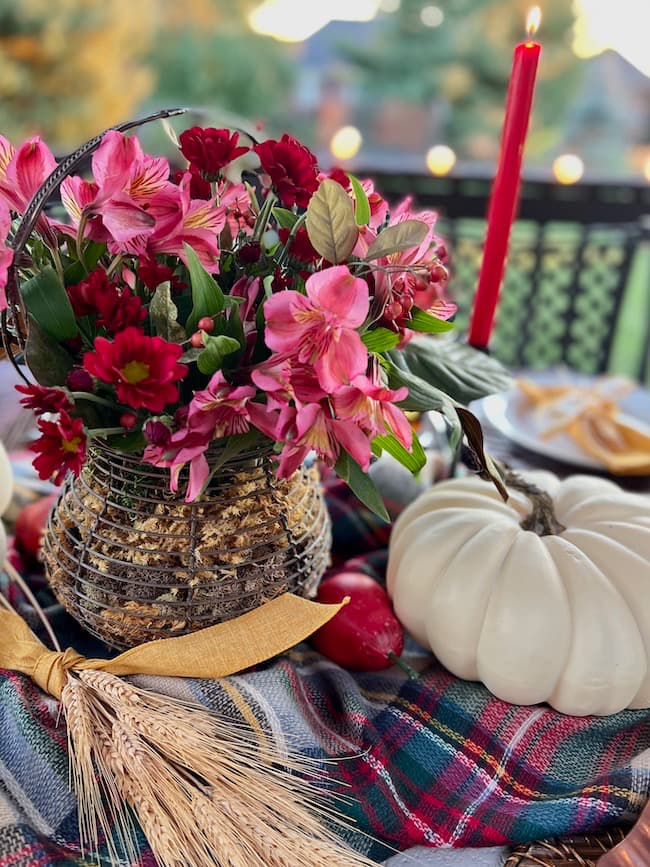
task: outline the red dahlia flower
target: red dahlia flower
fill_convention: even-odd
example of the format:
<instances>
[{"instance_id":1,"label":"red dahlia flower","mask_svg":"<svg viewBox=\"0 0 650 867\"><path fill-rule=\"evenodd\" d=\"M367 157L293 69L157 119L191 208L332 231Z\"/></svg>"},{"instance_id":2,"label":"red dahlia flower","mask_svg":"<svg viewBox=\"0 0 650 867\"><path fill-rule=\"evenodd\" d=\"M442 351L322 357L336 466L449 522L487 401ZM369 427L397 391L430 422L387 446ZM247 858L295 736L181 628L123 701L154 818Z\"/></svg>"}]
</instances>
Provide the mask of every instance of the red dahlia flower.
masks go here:
<instances>
[{"instance_id":1,"label":"red dahlia flower","mask_svg":"<svg viewBox=\"0 0 650 867\"><path fill-rule=\"evenodd\" d=\"M41 435L29 448L40 454L33 460L33 466L38 472L40 478L46 480L51 478L55 484L61 484L68 469L78 476L85 460L86 452L86 436L83 430L83 423L81 419L70 417L66 411L61 411L57 422L38 419L38 425Z\"/></svg>"},{"instance_id":2,"label":"red dahlia flower","mask_svg":"<svg viewBox=\"0 0 650 867\"><path fill-rule=\"evenodd\" d=\"M299 227L292 240L289 250L289 256L306 263L311 263L316 261L321 258L320 254L315 250L310 241L308 233L305 226ZM278 234L281 242L284 246L289 239L290 233L289 228L278 228Z\"/></svg>"},{"instance_id":3,"label":"red dahlia flower","mask_svg":"<svg viewBox=\"0 0 650 867\"><path fill-rule=\"evenodd\" d=\"M307 148L288 134L284 134L280 141L268 140L258 144L253 148L259 157L263 171L269 175L278 198L287 208L296 204L306 208L312 195L319 186L316 156Z\"/></svg>"},{"instance_id":4,"label":"red dahlia flower","mask_svg":"<svg viewBox=\"0 0 650 867\"><path fill-rule=\"evenodd\" d=\"M97 325L105 327L110 334L114 334L131 325L139 325L147 315L139 297L133 295L128 288L120 289L117 284L111 281L104 270L100 268L90 273L86 279L77 284L66 287L76 317L97 314Z\"/></svg>"},{"instance_id":5,"label":"red dahlia flower","mask_svg":"<svg viewBox=\"0 0 650 867\"><path fill-rule=\"evenodd\" d=\"M187 374L188 366L176 363L183 351L180 345L168 342L159 337L150 337L143 334L135 327L131 326L116 334L114 342L98 336L94 341L95 351L85 353L83 361L86 370L103 381L115 384L118 401L135 409L142 408L161 413L165 406L178 400L179 394L176 382Z\"/></svg>"},{"instance_id":6,"label":"red dahlia flower","mask_svg":"<svg viewBox=\"0 0 650 867\"><path fill-rule=\"evenodd\" d=\"M227 129L203 128L196 126L181 133L179 139L181 151L189 162L192 169L198 170L206 178L210 180L216 180L223 168L235 159L250 150L247 146L238 146L239 132L231 132Z\"/></svg>"}]
</instances>

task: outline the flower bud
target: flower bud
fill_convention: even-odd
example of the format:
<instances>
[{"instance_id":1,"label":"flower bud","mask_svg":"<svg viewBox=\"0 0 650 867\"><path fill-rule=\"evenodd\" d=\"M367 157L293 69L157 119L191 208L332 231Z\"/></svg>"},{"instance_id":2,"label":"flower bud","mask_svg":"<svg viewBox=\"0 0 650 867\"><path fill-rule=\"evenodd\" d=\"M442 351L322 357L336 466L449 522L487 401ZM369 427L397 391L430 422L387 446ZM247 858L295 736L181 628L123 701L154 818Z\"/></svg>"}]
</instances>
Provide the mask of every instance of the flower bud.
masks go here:
<instances>
[{"instance_id":1,"label":"flower bud","mask_svg":"<svg viewBox=\"0 0 650 867\"><path fill-rule=\"evenodd\" d=\"M130 430L136 426L137 422L137 417L134 413L126 412L120 416L119 420L119 424L125 429Z\"/></svg>"},{"instance_id":2,"label":"flower bud","mask_svg":"<svg viewBox=\"0 0 650 867\"><path fill-rule=\"evenodd\" d=\"M66 378L66 386L70 391L79 392L93 392L93 380L90 374L83 368L75 368L69 372Z\"/></svg>"}]
</instances>

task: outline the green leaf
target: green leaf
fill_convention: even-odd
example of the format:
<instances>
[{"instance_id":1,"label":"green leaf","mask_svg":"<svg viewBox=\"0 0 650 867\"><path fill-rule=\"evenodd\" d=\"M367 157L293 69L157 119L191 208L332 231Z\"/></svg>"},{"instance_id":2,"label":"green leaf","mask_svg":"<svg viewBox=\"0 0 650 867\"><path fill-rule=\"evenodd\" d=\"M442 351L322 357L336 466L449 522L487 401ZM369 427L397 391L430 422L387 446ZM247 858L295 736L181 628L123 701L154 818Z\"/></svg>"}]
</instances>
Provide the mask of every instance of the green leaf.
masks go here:
<instances>
[{"instance_id":1,"label":"green leaf","mask_svg":"<svg viewBox=\"0 0 650 867\"><path fill-rule=\"evenodd\" d=\"M262 436L257 429L252 429L245 433L237 435L233 435L227 438L223 447L220 451L217 459L211 462L210 467L210 473L202 489L201 493L203 493L216 473L220 470L222 466L243 451L255 445Z\"/></svg>"},{"instance_id":2,"label":"green leaf","mask_svg":"<svg viewBox=\"0 0 650 867\"><path fill-rule=\"evenodd\" d=\"M26 363L37 382L41 385L51 387L64 385L67 375L73 366L73 359L64 348L60 346L58 342L39 326L32 316L28 316L28 328L26 344L24 353Z\"/></svg>"},{"instance_id":3,"label":"green leaf","mask_svg":"<svg viewBox=\"0 0 650 867\"><path fill-rule=\"evenodd\" d=\"M454 323L440 319L415 306L410 310L411 318L406 327L414 331L425 333L441 333L450 331L454 329Z\"/></svg>"},{"instance_id":4,"label":"green leaf","mask_svg":"<svg viewBox=\"0 0 650 867\"><path fill-rule=\"evenodd\" d=\"M224 358L228 355L240 349L240 343L233 338L223 335L210 335L205 332L201 332L203 339L204 347L197 359L197 365L199 370L206 375L211 375L221 368Z\"/></svg>"},{"instance_id":5,"label":"green leaf","mask_svg":"<svg viewBox=\"0 0 650 867\"><path fill-rule=\"evenodd\" d=\"M107 439L108 443L113 447L124 452L139 452L146 446L147 442L141 431L134 431L121 435L112 436Z\"/></svg>"},{"instance_id":6,"label":"green leaf","mask_svg":"<svg viewBox=\"0 0 650 867\"><path fill-rule=\"evenodd\" d=\"M283 228L292 229L295 223L298 219L298 215L287 209L281 208L273 208L272 213L278 225Z\"/></svg>"},{"instance_id":7,"label":"green leaf","mask_svg":"<svg viewBox=\"0 0 650 867\"><path fill-rule=\"evenodd\" d=\"M66 267L64 272L65 284L67 286L73 285L82 281L88 276L88 272L96 268L100 258L107 252L107 244L101 243L90 241L84 247L84 265L79 261L75 261Z\"/></svg>"},{"instance_id":8,"label":"green leaf","mask_svg":"<svg viewBox=\"0 0 650 867\"><path fill-rule=\"evenodd\" d=\"M366 261L381 258L391 254L419 246L427 235L429 228L425 223L417 220L406 220L395 225L389 226L380 233L370 247L365 257Z\"/></svg>"},{"instance_id":9,"label":"green leaf","mask_svg":"<svg viewBox=\"0 0 650 867\"><path fill-rule=\"evenodd\" d=\"M434 410L440 411L454 409L453 401L442 391L409 371L390 364L388 368L388 379L390 388L395 389L406 385L409 392L407 398L399 403L400 408L406 411L423 412Z\"/></svg>"},{"instance_id":10,"label":"green leaf","mask_svg":"<svg viewBox=\"0 0 650 867\"><path fill-rule=\"evenodd\" d=\"M396 435L392 434L376 436L372 444L374 453L376 446L380 450L388 453L413 474L418 472L426 465L426 456L418 438L414 432L411 451L409 452L395 436Z\"/></svg>"},{"instance_id":11,"label":"green leaf","mask_svg":"<svg viewBox=\"0 0 650 867\"><path fill-rule=\"evenodd\" d=\"M352 200L338 183L330 179L324 179L311 198L307 209L306 228L312 245L320 255L334 264L347 260L357 242L358 232Z\"/></svg>"},{"instance_id":12,"label":"green leaf","mask_svg":"<svg viewBox=\"0 0 650 867\"><path fill-rule=\"evenodd\" d=\"M186 338L186 331L178 321L178 310L171 297L170 284L168 280L160 285L156 289L149 305L149 315L155 334L172 343L182 343Z\"/></svg>"},{"instance_id":13,"label":"green leaf","mask_svg":"<svg viewBox=\"0 0 650 867\"><path fill-rule=\"evenodd\" d=\"M491 480L504 500L508 501L508 494L501 475L489 454L485 452L483 432L479 420L468 410L462 407L457 407L456 410L469 446L474 456L478 468L479 476L485 480Z\"/></svg>"},{"instance_id":14,"label":"green leaf","mask_svg":"<svg viewBox=\"0 0 650 867\"><path fill-rule=\"evenodd\" d=\"M383 352L395 348L399 342L400 338L399 334L388 329L380 327L370 331L365 332L361 337L362 341L370 352Z\"/></svg>"},{"instance_id":15,"label":"green leaf","mask_svg":"<svg viewBox=\"0 0 650 867\"><path fill-rule=\"evenodd\" d=\"M21 290L27 310L43 330L59 341L75 337L78 332L78 328L71 303L64 287L54 269L49 267L24 283Z\"/></svg>"},{"instance_id":16,"label":"green leaf","mask_svg":"<svg viewBox=\"0 0 650 867\"><path fill-rule=\"evenodd\" d=\"M512 384L512 376L508 370L493 357L471 347L456 337L438 339L416 335L409 343L398 352L389 352L389 357L392 363L442 390L453 400L466 405L472 401L490 394L508 390Z\"/></svg>"},{"instance_id":17,"label":"green leaf","mask_svg":"<svg viewBox=\"0 0 650 867\"><path fill-rule=\"evenodd\" d=\"M390 518L379 493L371 477L361 469L360 465L345 451L342 449L334 469L341 479L346 482L357 498L373 512L384 521L390 522Z\"/></svg>"},{"instance_id":18,"label":"green leaf","mask_svg":"<svg viewBox=\"0 0 650 867\"><path fill-rule=\"evenodd\" d=\"M222 311L225 306L225 296L215 280L202 266L195 252L188 244L184 244L187 260L192 292L193 307L186 323L186 331L189 335L195 332L200 319L205 316L211 316Z\"/></svg>"},{"instance_id":19,"label":"green leaf","mask_svg":"<svg viewBox=\"0 0 650 867\"><path fill-rule=\"evenodd\" d=\"M356 204L355 213L356 224L363 227L369 223L371 215L370 207L367 195L361 184L354 175L348 173L348 177L351 183Z\"/></svg>"}]
</instances>

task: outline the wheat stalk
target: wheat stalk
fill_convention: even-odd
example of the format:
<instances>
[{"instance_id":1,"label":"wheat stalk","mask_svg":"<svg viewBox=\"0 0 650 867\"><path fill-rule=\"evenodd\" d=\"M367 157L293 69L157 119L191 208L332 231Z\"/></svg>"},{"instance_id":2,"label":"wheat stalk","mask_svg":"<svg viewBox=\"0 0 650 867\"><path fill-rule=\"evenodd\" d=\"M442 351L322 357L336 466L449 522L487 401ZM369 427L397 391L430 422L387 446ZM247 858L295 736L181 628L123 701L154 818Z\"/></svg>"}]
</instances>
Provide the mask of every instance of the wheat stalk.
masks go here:
<instances>
[{"instance_id":1,"label":"wheat stalk","mask_svg":"<svg viewBox=\"0 0 650 867\"><path fill-rule=\"evenodd\" d=\"M325 802L321 762L296 755L280 756L270 733L255 734L244 724L218 717L199 706L146 691L105 672L90 670L71 673L61 696L68 724L72 783L78 795L81 848L98 854L100 837L105 838L109 857L113 864L136 861L138 848L136 832L127 805L134 812L160 867L369 867L373 862L347 848L326 825L346 825L346 820Z\"/></svg>"}]
</instances>

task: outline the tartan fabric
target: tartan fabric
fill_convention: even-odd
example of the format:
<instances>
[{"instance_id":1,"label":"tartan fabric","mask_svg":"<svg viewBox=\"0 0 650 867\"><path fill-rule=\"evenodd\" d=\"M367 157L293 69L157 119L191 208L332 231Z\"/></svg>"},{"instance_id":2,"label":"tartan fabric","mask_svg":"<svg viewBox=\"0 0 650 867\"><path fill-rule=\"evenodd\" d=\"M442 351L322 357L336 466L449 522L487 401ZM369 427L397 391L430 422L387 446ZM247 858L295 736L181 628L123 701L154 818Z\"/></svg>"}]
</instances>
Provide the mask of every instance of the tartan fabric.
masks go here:
<instances>
[{"instance_id":1,"label":"tartan fabric","mask_svg":"<svg viewBox=\"0 0 650 867\"><path fill-rule=\"evenodd\" d=\"M344 783L342 808L363 833L347 833L351 845L379 860L415 845L464 847L528 842L542 837L586 832L635 817L650 793L650 711L629 711L607 718L571 718L544 706L516 707L494 699L483 686L455 679L413 644L408 647L410 662L421 672L418 681L408 680L397 668L377 673L347 673L304 645L248 673L214 682L164 678L135 678L140 684L197 701L234 718L270 728L279 742L316 757L341 759L329 767L335 788ZM43 695L27 677L4 671L0 675L0 867L64 867L91 863L80 857L74 800L68 790L65 728L55 701ZM334 522L336 563L348 561L380 579L384 565L388 530L361 507L338 482L329 485L329 503ZM50 611L61 641L100 656L102 650L54 605ZM145 846L137 867L156 867L152 856Z\"/></svg>"}]
</instances>

